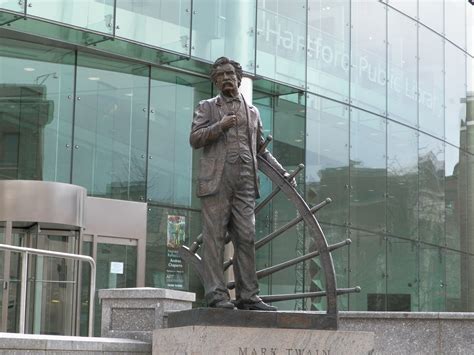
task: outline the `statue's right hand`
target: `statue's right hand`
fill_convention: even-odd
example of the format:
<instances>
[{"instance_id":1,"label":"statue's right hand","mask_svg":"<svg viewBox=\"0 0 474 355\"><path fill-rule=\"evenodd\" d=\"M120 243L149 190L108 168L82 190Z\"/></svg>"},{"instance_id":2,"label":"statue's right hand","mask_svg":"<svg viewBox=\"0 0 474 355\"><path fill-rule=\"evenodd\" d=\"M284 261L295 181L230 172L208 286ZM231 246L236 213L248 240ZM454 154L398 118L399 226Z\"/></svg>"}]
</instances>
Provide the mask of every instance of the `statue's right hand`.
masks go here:
<instances>
[{"instance_id":1,"label":"statue's right hand","mask_svg":"<svg viewBox=\"0 0 474 355\"><path fill-rule=\"evenodd\" d=\"M227 130L237 124L237 116L233 113L232 112L227 114L221 119L220 124L220 126L222 130Z\"/></svg>"}]
</instances>

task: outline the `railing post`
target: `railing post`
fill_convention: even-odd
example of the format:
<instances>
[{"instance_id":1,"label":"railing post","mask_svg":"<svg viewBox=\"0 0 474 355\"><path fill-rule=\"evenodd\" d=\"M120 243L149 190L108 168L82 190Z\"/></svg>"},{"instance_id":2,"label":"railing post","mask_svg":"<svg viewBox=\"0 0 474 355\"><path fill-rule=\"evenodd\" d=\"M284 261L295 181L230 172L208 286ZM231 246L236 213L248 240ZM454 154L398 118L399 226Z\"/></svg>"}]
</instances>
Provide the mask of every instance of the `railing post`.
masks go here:
<instances>
[{"instance_id":1,"label":"railing post","mask_svg":"<svg viewBox=\"0 0 474 355\"><path fill-rule=\"evenodd\" d=\"M25 333L26 317L26 306L27 288L27 284L28 258L29 254L25 250L22 254L21 287L20 308L19 331L20 335Z\"/></svg>"},{"instance_id":2,"label":"railing post","mask_svg":"<svg viewBox=\"0 0 474 355\"><path fill-rule=\"evenodd\" d=\"M95 300L95 296L96 274L96 265L94 261L95 260L90 260L91 272L90 290L89 307L89 317L88 336L93 338L94 334L93 335L94 328L94 316Z\"/></svg>"}]
</instances>

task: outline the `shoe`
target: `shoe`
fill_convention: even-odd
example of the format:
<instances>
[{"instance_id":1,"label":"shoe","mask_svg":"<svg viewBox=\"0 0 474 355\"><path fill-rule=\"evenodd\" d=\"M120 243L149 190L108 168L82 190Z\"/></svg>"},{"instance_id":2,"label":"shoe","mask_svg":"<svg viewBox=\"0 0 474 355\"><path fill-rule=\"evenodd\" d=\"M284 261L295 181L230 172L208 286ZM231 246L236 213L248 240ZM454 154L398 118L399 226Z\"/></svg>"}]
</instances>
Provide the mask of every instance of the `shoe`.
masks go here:
<instances>
[{"instance_id":1,"label":"shoe","mask_svg":"<svg viewBox=\"0 0 474 355\"><path fill-rule=\"evenodd\" d=\"M240 303L238 308L240 309L247 310L266 311L277 311L277 307L272 306L267 304L262 301L258 301L260 302L250 303Z\"/></svg>"},{"instance_id":2,"label":"shoe","mask_svg":"<svg viewBox=\"0 0 474 355\"><path fill-rule=\"evenodd\" d=\"M210 307L214 308L229 309L233 309L235 308L233 303L228 300L220 300L210 305Z\"/></svg>"}]
</instances>

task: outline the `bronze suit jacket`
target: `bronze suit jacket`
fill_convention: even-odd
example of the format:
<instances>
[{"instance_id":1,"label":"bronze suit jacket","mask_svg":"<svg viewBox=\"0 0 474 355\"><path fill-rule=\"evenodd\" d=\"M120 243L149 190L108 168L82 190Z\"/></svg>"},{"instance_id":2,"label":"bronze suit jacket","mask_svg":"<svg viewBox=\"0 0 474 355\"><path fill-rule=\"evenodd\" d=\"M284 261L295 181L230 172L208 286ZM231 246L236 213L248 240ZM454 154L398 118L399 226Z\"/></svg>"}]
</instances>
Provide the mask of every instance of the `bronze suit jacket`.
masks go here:
<instances>
[{"instance_id":1,"label":"bronze suit jacket","mask_svg":"<svg viewBox=\"0 0 474 355\"><path fill-rule=\"evenodd\" d=\"M223 107L224 103L220 95L213 98L201 101L196 108L194 115L190 137L190 143L192 147L196 149L203 148L203 154L200 160L199 169L197 192L198 197L208 196L216 193L220 184L225 163L227 150L227 140L226 133L219 127L219 122L225 114ZM255 185L255 197L259 197L257 173L258 168L257 163L257 154L264 141L262 124L259 113L256 107L247 104L242 97L247 117L250 146L253 161ZM286 171L271 154L266 148L262 155L273 167L283 175Z\"/></svg>"}]
</instances>

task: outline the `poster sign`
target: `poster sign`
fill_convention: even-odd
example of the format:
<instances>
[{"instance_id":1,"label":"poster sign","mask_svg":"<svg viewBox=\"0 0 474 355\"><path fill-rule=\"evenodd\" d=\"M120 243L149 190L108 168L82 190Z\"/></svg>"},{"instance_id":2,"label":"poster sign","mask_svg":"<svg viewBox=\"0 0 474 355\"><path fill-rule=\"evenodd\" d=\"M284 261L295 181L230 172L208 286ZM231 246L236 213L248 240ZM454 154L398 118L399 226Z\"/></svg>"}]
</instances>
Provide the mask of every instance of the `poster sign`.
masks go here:
<instances>
[{"instance_id":1,"label":"poster sign","mask_svg":"<svg viewBox=\"0 0 474 355\"><path fill-rule=\"evenodd\" d=\"M167 256L166 279L166 287L174 289L185 289L184 278L184 265L178 253L179 247L185 242L186 234L186 216L168 215L167 226Z\"/></svg>"},{"instance_id":2,"label":"poster sign","mask_svg":"<svg viewBox=\"0 0 474 355\"><path fill-rule=\"evenodd\" d=\"M123 274L124 267L124 263L122 262L111 262L110 267L110 273L113 274Z\"/></svg>"}]
</instances>

